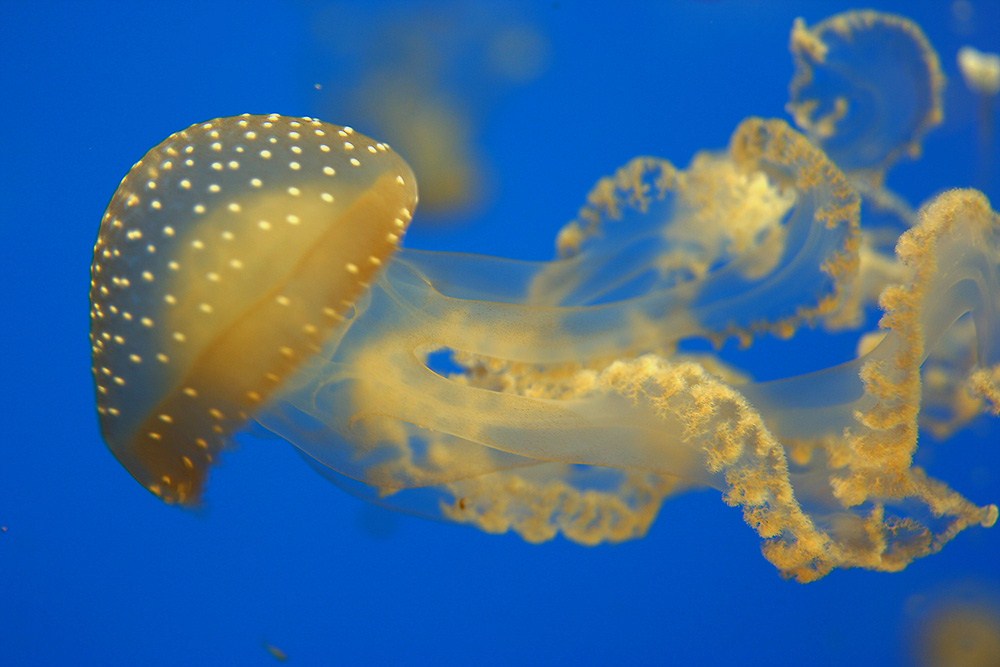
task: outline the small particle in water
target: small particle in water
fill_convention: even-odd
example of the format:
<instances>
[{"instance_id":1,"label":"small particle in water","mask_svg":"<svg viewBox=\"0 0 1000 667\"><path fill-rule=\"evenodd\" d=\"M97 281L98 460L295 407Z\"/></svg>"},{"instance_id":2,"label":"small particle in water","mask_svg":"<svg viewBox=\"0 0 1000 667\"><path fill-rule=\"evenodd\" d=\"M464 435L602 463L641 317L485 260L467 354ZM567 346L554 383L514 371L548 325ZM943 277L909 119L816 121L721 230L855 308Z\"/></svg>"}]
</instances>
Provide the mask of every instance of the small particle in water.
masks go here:
<instances>
[{"instance_id":1,"label":"small particle in water","mask_svg":"<svg viewBox=\"0 0 1000 667\"><path fill-rule=\"evenodd\" d=\"M284 662L287 661L288 656L283 650L276 646L270 643L264 642L264 647L274 658L280 662Z\"/></svg>"}]
</instances>

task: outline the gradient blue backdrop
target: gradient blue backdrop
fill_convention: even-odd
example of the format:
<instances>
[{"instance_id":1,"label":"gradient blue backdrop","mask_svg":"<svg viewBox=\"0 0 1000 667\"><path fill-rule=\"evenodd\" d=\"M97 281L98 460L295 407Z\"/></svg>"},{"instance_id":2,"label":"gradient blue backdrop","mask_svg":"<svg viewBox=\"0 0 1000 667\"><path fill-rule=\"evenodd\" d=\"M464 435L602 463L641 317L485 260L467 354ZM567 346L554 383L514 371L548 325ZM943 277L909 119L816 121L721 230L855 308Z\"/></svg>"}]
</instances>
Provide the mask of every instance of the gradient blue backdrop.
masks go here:
<instances>
[{"instance_id":1,"label":"gradient blue backdrop","mask_svg":"<svg viewBox=\"0 0 1000 667\"><path fill-rule=\"evenodd\" d=\"M0 393L0 664L274 664L266 645L281 647L292 664L905 664L922 609L955 595L995 596L1000 587L1000 528L968 530L943 551L895 575L843 570L807 587L784 581L760 555L757 535L711 491L668 502L646 540L588 549L559 540L541 546L370 508L314 474L288 445L248 440L213 474L205 510L192 513L165 506L137 485L106 450L97 431L89 364L87 291L92 246L103 209L124 172L154 143L195 121L239 113L319 114L320 97L312 84L331 73L311 35L318 4L299 2L65 2L0 0L0 267L3 373ZM503 97L484 121L481 147L497 165L498 187L483 214L443 228L416 217L408 245L472 250L521 258L549 258L556 229L573 216L594 181L637 154L661 155L684 165L700 147L722 147L740 119L750 114L782 116L791 66L786 39L794 16L816 21L851 6L844 2L558 2L525 6L550 43L550 66L540 79ZM930 136L924 162L898 167L891 182L916 201L944 187L976 183L975 105L955 71L954 54L963 43L1000 51L1000 4L973 1L978 15L971 34L959 34L947 1L865 3L912 16L929 32L949 75L950 126ZM1000 501L996 422L964 433L933 465L977 502ZM816 335L810 355L784 359L779 345L765 345L756 362L809 368L846 347ZM334 121L366 130L365 118L328 117ZM350 26L349 3L338 16Z\"/></svg>"}]
</instances>

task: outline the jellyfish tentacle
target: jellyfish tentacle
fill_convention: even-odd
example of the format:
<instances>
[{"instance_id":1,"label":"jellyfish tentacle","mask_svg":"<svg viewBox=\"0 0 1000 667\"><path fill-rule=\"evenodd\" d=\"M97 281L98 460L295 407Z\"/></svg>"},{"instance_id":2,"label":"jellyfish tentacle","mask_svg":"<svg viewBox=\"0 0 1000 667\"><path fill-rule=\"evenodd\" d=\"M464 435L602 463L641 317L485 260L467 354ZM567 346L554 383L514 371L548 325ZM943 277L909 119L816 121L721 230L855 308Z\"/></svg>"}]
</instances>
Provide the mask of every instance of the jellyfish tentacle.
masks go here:
<instances>
[{"instance_id":1,"label":"jellyfish tentacle","mask_svg":"<svg viewBox=\"0 0 1000 667\"><path fill-rule=\"evenodd\" d=\"M871 497L916 495L933 507L940 496L932 484L907 478L917 441L917 425L921 400L921 367L932 350L961 316L970 313L976 329L975 362L962 372L980 379L983 395L996 395L995 377L1000 366L1000 300L1000 216L990 209L988 200L978 191L953 190L942 194L922 209L919 224L901 237L898 253L913 275L907 284L888 287L883 293L882 303L885 313L880 324L889 333L869 355L859 373L866 386L866 400L859 404L858 427L847 440L852 461L847 473L833 480L836 493L849 504L858 504ZM986 524L996 521L997 507L991 506L969 521Z\"/></svg>"},{"instance_id":2,"label":"jellyfish tentacle","mask_svg":"<svg viewBox=\"0 0 1000 667\"><path fill-rule=\"evenodd\" d=\"M919 157L923 136L943 120L942 98L945 81L938 55L919 26L904 17L867 10L842 12L808 28L802 18L795 21L789 44L797 67L790 86L788 109L798 126L846 171L870 180L881 181L883 171L904 156Z\"/></svg>"},{"instance_id":3,"label":"jellyfish tentacle","mask_svg":"<svg viewBox=\"0 0 1000 667\"><path fill-rule=\"evenodd\" d=\"M686 171L678 170L666 161L639 157L596 184L576 219L563 228L558 237L559 253L584 265L555 263L537 275L528 303L578 305L630 299L639 315L661 316L678 307L693 313L699 330L692 334L717 339L730 335L747 336L764 329L789 336L800 324L832 312L854 293L860 243L858 197L839 170L824 154L780 120L749 119L734 131L728 154L701 153ZM658 333L664 347L693 333L664 327ZM652 304L659 295L680 294L682 301L641 309L638 304Z\"/></svg>"}]
</instances>

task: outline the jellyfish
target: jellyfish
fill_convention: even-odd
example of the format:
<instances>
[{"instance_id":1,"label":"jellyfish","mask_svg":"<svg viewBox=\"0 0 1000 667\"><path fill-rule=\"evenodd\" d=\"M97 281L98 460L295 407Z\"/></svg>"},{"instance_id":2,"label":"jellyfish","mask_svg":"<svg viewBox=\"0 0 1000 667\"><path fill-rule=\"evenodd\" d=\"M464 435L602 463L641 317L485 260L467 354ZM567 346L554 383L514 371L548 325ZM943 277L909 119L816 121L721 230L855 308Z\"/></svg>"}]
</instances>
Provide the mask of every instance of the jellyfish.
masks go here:
<instances>
[{"instance_id":1,"label":"jellyfish","mask_svg":"<svg viewBox=\"0 0 1000 667\"><path fill-rule=\"evenodd\" d=\"M953 190L928 203L898 245L902 280L881 290L882 326L856 360L806 375L759 383L712 353L683 353L681 342L791 335L859 304L859 197L839 168L814 144L779 120L749 118L735 130L727 151L702 153L684 170L662 159L638 158L597 183L576 219L561 229L557 260L532 262L400 247L417 202L417 184L405 161L387 145L344 126L274 114L213 119L172 135L145 155L122 180L102 220L92 264L91 335L100 430L113 454L142 485L168 503L199 504L211 466L241 431L261 427L296 446L313 466L345 488L382 503L540 542L560 535L585 545L642 537L667 497L691 488L715 487L762 537L764 555L786 576L809 582L840 566L892 571L937 550L968 525L993 526L998 507L975 504L913 465L922 394L921 365L942 341L966 350L947 371L971 406L962 419L1000 410L1000 221L981 192ZM445 354L457 371L434 363Z\"/></svg>"},{"instance_id":2,"label":"jellyfish","mask_svg":"<svg viewBox=\"0 0 1000 667\"><path fill-rule=\"evenodd\" d=\"M905 610L908 625L906 643L912 664L927 667L961 666L966 667L988 667L996 665L1000 650L1000 611L989 581L974 580L953 583L946 588L913 595L906 601Z\"/></svg>"},{"instance_id":3,"label":"jellyfish","mask_svg":"<svg viewBox=\"0 0 1000 667\"><path fill-rule=\"evenodd\" d=\"M426 220L459 222L485 206L499 177L479 140L498 101L510 91L536 79L546 70L548 43L527 8L507 4L458 2L440 3L403 3L351 6L351 20L344 21L345 7L329 6L314 17L321 53L318 58L327 93L319 106L323 114L344 114L361 117L405 154L421 182L421 208Z\"/></svg>"}]
</instances>

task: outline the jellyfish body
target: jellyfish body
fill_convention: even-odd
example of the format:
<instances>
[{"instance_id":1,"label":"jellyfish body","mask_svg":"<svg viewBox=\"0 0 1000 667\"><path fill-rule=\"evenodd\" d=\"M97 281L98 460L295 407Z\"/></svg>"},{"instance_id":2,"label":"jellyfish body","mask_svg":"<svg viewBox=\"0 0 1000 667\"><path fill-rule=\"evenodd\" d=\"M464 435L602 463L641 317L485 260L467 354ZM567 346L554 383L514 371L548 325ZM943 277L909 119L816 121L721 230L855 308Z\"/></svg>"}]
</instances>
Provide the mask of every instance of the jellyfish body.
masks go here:
<instances>
[{"instance_id":1,"label":"jellyfish body","mask_svg":"<svg viewBox=\"0 0 1000 667\"><path fill-rule=\"evenodd\" d=\"M339 326L345 312L396 247L417 199L414 180L406 164L385 145L345 128L316 121L270 115L218 119L193 126L168 138L138 162L124 179L105 213L95 248L91 287L93 360L102 432L113 452L141 483L165 500L189 503L199 498L207 469L232 432Z\"/></svg>"}]
</instances>

